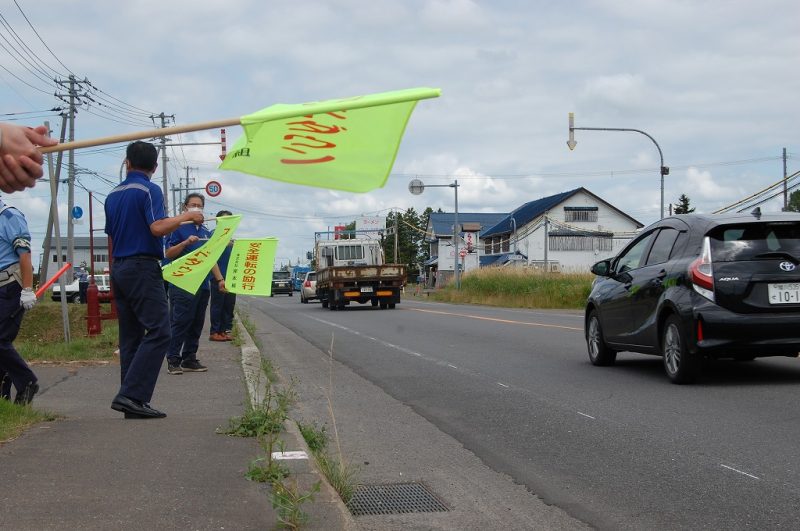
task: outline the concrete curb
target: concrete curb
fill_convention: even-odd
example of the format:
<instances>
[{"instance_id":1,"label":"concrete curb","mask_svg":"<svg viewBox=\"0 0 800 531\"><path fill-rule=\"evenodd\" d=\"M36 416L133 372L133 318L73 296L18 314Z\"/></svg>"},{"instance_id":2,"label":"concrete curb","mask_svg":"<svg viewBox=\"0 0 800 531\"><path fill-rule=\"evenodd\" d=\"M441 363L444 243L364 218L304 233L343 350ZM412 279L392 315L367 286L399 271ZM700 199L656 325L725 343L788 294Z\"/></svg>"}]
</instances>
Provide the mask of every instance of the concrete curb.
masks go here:
<instances>
[{"instance_id":1,"label":"concrete curb","mask_svg":"<svg viewBox=\"0 0 800 531\"><path fill-rule=\"evenodd\" d=\"M284 431L281 435L281 440L284 444L283 452L302 451L309 457L305 459L293 459L284 461L290 471L290 480L294 477L297 487L302 491L308 491L316 482L320 481L320 491L316 495L311 505L302 507L310 516L309 522L303 528L308 529L330 530L334 529L351 530L359 529L352 515L337 493L318 469L313 456L295 422L291 419L284 422ZM268 379L261 369L262 355L246 328L237 321L238 336L242 339L241 352L241 362L251 406L255 407L262 403L267 394ZM281 385L287 385L276 367L275 372Z\"/></svg>"}]
</instances>

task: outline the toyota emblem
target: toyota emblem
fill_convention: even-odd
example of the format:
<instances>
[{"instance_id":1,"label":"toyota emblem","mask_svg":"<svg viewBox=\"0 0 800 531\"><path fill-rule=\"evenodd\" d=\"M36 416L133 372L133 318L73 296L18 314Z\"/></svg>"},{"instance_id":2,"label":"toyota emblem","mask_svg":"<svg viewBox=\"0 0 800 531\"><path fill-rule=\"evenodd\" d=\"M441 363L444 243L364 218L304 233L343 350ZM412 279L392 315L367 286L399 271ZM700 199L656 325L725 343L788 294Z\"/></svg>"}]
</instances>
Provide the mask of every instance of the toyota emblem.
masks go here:
<instances>
[{"instance_id":1,"label":"toyota emblem","mask_svg":"<svg viewBox=\"0 0 800 531\"><path fill-rule=\"evenodd\" d=\"M794 263L788 261L784 261L779 264L779 267L784 271L789 272L795 270L796 267Z\"/></svg>"}]
</instances>

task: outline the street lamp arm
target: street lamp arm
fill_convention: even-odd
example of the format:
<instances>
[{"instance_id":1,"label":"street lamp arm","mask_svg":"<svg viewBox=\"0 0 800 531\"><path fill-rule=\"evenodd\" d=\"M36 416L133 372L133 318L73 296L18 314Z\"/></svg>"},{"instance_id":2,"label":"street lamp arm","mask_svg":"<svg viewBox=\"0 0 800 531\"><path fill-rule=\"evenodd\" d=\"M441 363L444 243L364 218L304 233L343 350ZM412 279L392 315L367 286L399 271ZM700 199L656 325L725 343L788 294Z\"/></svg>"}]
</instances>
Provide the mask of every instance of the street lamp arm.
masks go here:
<instances>
[{"instance_id":1,"label":"street lamp arm","mask_svg":"<svg viewBox=\"0 0 800 531\"><path fill-rule=\"evenodd\" d=\"M572 127L571 130L583 130L606 131L636 132L641 134L649 138L653 142L657 149L659 153L660 159L660 171L664 172L663 171L664 166L662 150L657 142L651 135L644 131L636 129L628 128L605 128L583 127Z\"/></svg>"},{"instance_id":2,"label":"street lamp arm","mask_svg":"<svg viewBox=\"0 0 800 531\"><path fill-rule=\"evenodd\" d=\"M664 177L669 174L669 169L664 166L664 160L663 153L658 143L651 135L644 131L638 129L626 128L609 128L587 127L574 127L572 124L572 114L570 114L570 124L569 129L570 135L576 130L601 131L637 132L645 136L651 140L658 150L660 161L659 171L661 180L661 188L660 192L661 198L661 211L660 216L662 220L664 217ZM571 150L574 148L574 144L567 143Z\"/></svg>"}]
</instances>

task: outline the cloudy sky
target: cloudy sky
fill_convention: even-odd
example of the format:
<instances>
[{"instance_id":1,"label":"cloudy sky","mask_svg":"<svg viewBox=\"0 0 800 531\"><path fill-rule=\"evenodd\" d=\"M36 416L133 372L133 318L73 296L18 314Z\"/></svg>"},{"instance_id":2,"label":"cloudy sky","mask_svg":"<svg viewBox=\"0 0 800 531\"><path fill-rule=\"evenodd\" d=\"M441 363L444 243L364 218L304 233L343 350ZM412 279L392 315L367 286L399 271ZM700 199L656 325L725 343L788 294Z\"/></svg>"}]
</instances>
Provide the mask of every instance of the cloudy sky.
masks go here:
<instances>
[{"instance_id":1,"label":"cloudy sky","mask_svg":"<svg viewBox=\"0 0 800 531\"><path fill-rule=\"evenodd\" d=\"M222 182L223 194L208 202L208 212L224 208L245 214L239 235L279 237L278 262L295 261L313 246L313 232L365 215L384 215L392 209L454 208L452 188L430 188L418 197L407 192L408 181L416 177L431 185L459 181L459 211L508 212L526 201L583 186L647 225L660 217L658 150L648 138L637 133L576 131L577 149L568 150L568 112L575 112L575 127L630 128L646 131L659 143L671 172L666 179L666 203L685 193L699 212L711 212L763 189L783 178L782 148L788 148L788 174L797 171L800 34L800 3L792 0L733 1L665 0L529 1L489 0L236 0L106 1L0 0L0 68L1 117L33 125L47 119L58 133L61 117L45 110L61 105L53 78L73 75L92 82L94 102L80 109L76 122L76 140L152 128L150 116L164 112L181 124L237 117L276 103L297 103L421 86L442 88L442 98L421 102L413 113L387 187L370 193L354 194L303 187L217 170L219 145L171 147L168 174L171 186L188 172L198 187L213 179ZM103 198L118 180L125 145L76 151L80 184ZM3 197L27 213L35 241L43 239L50 194L46 182L32 190ZM179 143L219 142L218 130L172 137ZM78 187L75 202L88 211L88 194ZM58 193L62 216L66 214L66 186ZM782 197L761 208L780 209ZM235 127L228 134L231 143L241 132ZM88 234L85 223L75 234Z\"/></svg>"}]
</instances>

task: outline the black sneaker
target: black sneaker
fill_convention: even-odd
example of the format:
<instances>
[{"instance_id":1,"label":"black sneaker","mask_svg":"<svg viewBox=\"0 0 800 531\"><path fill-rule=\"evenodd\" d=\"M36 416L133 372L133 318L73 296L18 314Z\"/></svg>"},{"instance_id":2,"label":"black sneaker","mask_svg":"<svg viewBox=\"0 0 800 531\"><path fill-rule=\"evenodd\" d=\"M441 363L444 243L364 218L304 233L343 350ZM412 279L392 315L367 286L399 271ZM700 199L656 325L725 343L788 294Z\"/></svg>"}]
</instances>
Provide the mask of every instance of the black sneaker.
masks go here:
<instances>
[{"instance_id":1,"label":"black sneaker","mask_svg":"<svg viewBox=\"0 0 800 531\"><path fill-rule=\"evenodd\" d=\"M181 367L184 372L205 372L208 370L206 366L202 365L198 360L191 360L182 362Z\"/></svg>"},{"instance_id":2,"label":"black sneaker","mask_svg":"<svg viewBox=\"0 0 800 531\"><path fill-rule=\"evenodd\" d=\"M168 374L175 375L179 375L183 373L183 370L180 364L181 363L176 363L168 362Z\"/></svg>"},{"instance_id":3,"label":"black sneaker","mask_svg":"<svg viewBox=\"0 0 800 531\"><path fill-rule=\"evenodd\" d=\"M32 382L27 385L23 391L17 393L14 403L24 405L30 404L33 399L34 395L38 392L40 388L38 383Z\"/></svg>"}]
</instances>

